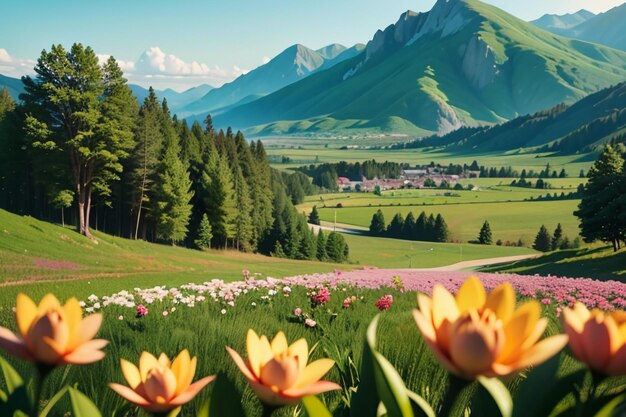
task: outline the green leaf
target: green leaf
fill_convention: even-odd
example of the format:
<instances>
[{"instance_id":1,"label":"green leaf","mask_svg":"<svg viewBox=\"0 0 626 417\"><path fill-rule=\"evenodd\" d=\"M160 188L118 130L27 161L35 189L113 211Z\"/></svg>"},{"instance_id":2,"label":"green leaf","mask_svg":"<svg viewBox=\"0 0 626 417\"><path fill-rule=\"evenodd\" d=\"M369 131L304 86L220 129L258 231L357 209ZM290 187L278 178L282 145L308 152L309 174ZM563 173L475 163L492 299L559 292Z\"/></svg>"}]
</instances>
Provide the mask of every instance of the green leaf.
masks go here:
<instances>
[{"instance_id":1,"label":"green leaf","mask_svg":"<svg viewBox=\"0 0 626 417\"><path fill-rule=\"evenodd\" d=\"M480 376L477 379L482 387L488 392L498 408L502 417L511 417L513 413L513 401L510 393L504 384L498 378L488 378Z\"/></svg>"},{"instance_id":2,"label":"green leaf","mask_svg":"<svg viewBox=\"0 0 626 417\"><path fill-rule=\"evenodd\" d=\"M0 402L6 402L8 398L8 397L7 393L2 390L0 390Z\"/></svg>"},{"instance_id":3,"label":"green leaf","mask_svg":"<svg viewBox=\"0 0 626 417\"><path fill-rule=\"evenodd\" d=\"M47 403L43 410L40 412L39 417L47 417L48 413L51 411L54 406L63 396L68 390L69 387L66 386L55 394Z\"/></svg>"},{"instance_id":4,"label":"green leaf","mask_svg":"<svg viewBox=\"0 0 626 417\"><path fill-rule=\"evenodd\" d=\"M210 400L207 400L203 402L198 412L196 417L209 417L209 412Z\"/></svg>"},{"instance_id":5,"label":"green leaf","mask_svg":"<svg viewBox=\"0 0 626 417\"><path fill-rule=\"evenodd\" d=\"M211 398L209 402L208 416L213 417L229 416L230 417L246 417L246 416L241 403L241 396L236 387L229 378L225 374L220 372L217 377L216 381L214 385Z\"/></svg>"},{"instance_id":6,"label":"green leaf","mask_svg":"<svg viewBox=\"0 0 626 417\"><path fill-rule=\"evenodd\" d=\"M69 387L68 390L72 406L73 414L74 417L102 417L100 412L91 400L84 394L75 388Z\"/></svg>"},{"instance_id":7,"label":"green leaf","mask_svg":"<svg viewBox=\"0 0 626 417\"><path fill-rule=\"evenodd\" d=\"M603 407L594 417L623 417L626 412L626 393L618 396L614 398Z\"/></svg>"},{"instance_id":8,"label":"green leaf","mask_svg":"<svg viewBox=\"0 0 626 417\"><path fill-rule=\"evenodd\" d=\"M177 417L181 410L182 410L182 406L180 406L176 408L171 410L169 413L167 413L166 417Z\"/></svg>"},{"instance_id":9,"label":"green leaf","mask_svg":"<svg viewBox=\"0 0 626 417\"><path fill-rule=\"evenodd\" d=\"M374 371L377 390L381 399L387 410L388 417L414 417L412 406L408 394L407 390L402 379L393 366L383 355L377 352L373 352Z\"/></svg>"},{"instance_id":10,"label":"green leaf","mask_svg":"<svg viewBox=\"0 0 626 417\"><path fill-rule=\"evenodd\" d=\"M31 414L32 406L31 400L29 396L25 385L20 385L9 395L4 405L3 403L1 410L2 412L2 416L18 416L21 411L23 415L27 415Z\"/></svg>"},{"instance_id":11,"label":"green leaf","mask_svg":"<svg viewBox=\"0 0 626 417\"><path fill-rule=\"evenodd\" d=\"M2 371L5 380L9 395L13 393L17 388L23 385L23 381L21 377L17 372L4 358L0 356L0 368Z\"/></svg>"},{"instance_id":12,"label":"green leaf","mask_svg":"<svg viewBox=\"0 0 626 417\"><path fill-rule=\"evenodd\" d=\"M350 415L353 417L376 417L380 399L376 387L374 372L372 348L371 346L375 346L376 327L380 316L376 316L368 327L366 339L364 344L359 374L359 382L357 390L351 399L350 408Z\"/></svg>"},{"instance_id":13,"label":"green leaf","mask_svg":"<svg viewBox=\"0 0 626 417\"><path fill-rule=\"evenodd\" d=\"M332 417L332 414L328 410L321 400L315 396L310 396L303 398L302 403L307 416L310 417Z\"/></svg>"},{"instance_id":14,"label":"green leaf","mask_svg":"<svg viewBox=\"0 0 626 417\"><path fill-rule=\"evenodd\" d=\"M522 382L516 392L513 413L513 417L544 416L552 415L552 412L563 399L576 390L576 386L582 386L586 371L582 370L558 378L558 371L560 363L561 355L557 355L545 363L532 369L525 381Z\"/></svg>"},{"instance_id":15,"label":"green leaf","mask_svg":"<svg viewBox=\"0 0 626 417\"><path fill-rule=\"evenodd\" d=\"M407 392L413 406L413 412L416 417L436 417L436 414L428 402L422 397L413 391L407 390Z\"/></svg>"}]
</instances>

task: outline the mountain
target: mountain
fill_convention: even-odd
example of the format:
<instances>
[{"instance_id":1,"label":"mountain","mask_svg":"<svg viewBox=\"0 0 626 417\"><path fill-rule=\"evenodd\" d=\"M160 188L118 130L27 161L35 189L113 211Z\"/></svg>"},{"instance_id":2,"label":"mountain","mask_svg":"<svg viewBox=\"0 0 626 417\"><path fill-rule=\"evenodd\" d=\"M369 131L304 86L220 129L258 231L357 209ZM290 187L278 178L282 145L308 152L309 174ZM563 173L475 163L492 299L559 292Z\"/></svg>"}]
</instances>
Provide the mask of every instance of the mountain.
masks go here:
<instances>
[{"instance_id":1,"label":"mountain","mask_svg":"<svg viewBox=\"0 0 626 417\"><path fill-rule=\"evenodd\" d=\"M257 135L338 131L358 133L382 132L403 133L420 136L435 132L442 134L464 126L498 123L554 106L561 102L571 103L594 91L626 80L626 53L602 46L565 38L540 29L495 7L476 0L438 0L433 9L425 13L405 12L396 23L375 34L363 53L251 103L237 107L217 117L213 122L220 127L247 128L248 133Z\"/></svg>"},{"instance_id":2,"label":"mountain","mask_svg":"<svg viewBox=\"0 0 626 417\"><path fill-rule=\"evenodd\" d=\"M599 14L580 23L574 26L563 28L545 28L555 33L565 36L609 46L621 50L626 51L626 30L624 29L626 20L626 2L604 13Z\"/></svg>"},{"instance_id":3,"label":"mountain","mask_svg":"<svg viewBox=\"0 0 626 417\"><path fill-rule=\"evenodd\" d=\"M543 29L551 31L556 30L570 29L596 16L595 14L582 8L579 12L561 15L551 14L545 14L540 18L531 22L535 25Z\"/></svg>"},{"instance_id":4,"label":"mountain","mask_svg":"<svg viewBox=\"0 0 626 417\"><path fill-rule=\"evenodd\" d=\"M286 49L267 63L239 77L235 80L211 91L200 99L184 107L178 115L183 116L188 116L196 114L203 116L210 111L232 105L250 96L264 96L331 66L353 57L363 49L364 45L356 45L349 49L341 45L335 44L322 48L316 51L299 44L296 44Z\"/></svg>"},{"instance_id":5,"label":"mountain","mask_svg":"<svg viewBox=\"0 0 626 417\"><path fill-rule=\"evenodd\" d=\"M174 113L185 106L201 98L214 88L207 84L204 84L188 89L182 92L178 92L169 88L164 90L155 90L155 93L159 99L159 100L166 99L170 108ZM149 94L149 90L140 86L133 84L129 84L129 86L141 104Z\"/></svg>"},{"instance_id":6,"label":"mountain","mask_svg":"<svg viewBox=\"0 0 626 417\"><path fill-rule=\"evenodd\" d=\"M433 136L422 140L394 146L396 148L411 148L415 147L444 146L450 151L472 152L509 151L517 151L521 149L536 148L548 151L558 151L562 153L578 153L588 151L613 139L626 142L626 81L589 95L571 105L559 104L551 109L520 117L497 126L490 126L463 128L444 136Z\"/></svg>"},{"instance_id":7,"label":"mountain","mask_svg":"<svg viewBox=\"0 0 626 417\"><path fill-rule=\"evenodd\" d=\"M19 95L24 92L24 88L21 79L9 77L4 75L0 74L0 90L7 88L10 95L16 102L19 98Z\"/></svg>"}]
</instances>

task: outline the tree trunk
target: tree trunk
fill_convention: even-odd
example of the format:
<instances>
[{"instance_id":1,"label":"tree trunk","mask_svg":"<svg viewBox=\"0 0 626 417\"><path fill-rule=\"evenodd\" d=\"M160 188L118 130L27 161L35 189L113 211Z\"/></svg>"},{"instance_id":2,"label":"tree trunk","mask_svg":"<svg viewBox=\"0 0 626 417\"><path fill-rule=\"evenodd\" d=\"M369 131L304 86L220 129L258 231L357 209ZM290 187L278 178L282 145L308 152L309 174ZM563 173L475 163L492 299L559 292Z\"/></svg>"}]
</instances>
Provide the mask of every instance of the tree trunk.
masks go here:
<instances>
[{"instance_id":1,"label":"tree trunk","mask_svg":"<svg viewBox=\"0 0 626 417\"><path fill-rule=\"evenodd\" d=\"M65 208L61 207L62 220L62 224L63 228L65 226L64 217L64 209Z\"/></svg>"},{"instance_id":2,"label":"tree trunk","mask_svg":"<svg viewBox=\"0 0 626 417\"><path fill-rule=\"evenodd\" d=\"M91 188L87 187L85 194L86 194L85 215L85 236L89 237L91 239L92 235L90 231L90 224L91 202Z\"/></svg>"},{"instance_id":3,"label":"tree trunk","mask_svg":"<svg viewBox=\"0 0 626 417\"><path fill-rule=\"evenodd\" d=\"M617 244L615 239L612 241L613 247L614 252L617 252Z\"/></svg>"}]
</instances>

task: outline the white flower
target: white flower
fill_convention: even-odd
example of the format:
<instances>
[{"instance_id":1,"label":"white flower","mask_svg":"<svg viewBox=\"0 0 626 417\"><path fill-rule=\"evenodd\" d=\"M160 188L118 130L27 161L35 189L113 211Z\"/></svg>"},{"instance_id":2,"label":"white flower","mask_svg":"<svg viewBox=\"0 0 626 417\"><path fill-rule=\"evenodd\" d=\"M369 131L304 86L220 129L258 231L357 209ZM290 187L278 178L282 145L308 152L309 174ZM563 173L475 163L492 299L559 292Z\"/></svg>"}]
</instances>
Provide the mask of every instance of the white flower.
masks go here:
<instances>
[{"instance_id":1,"label":"white flower","mask_svg":"<svg viewBox=\"0 0 626 417\"><path fill-rule=\"evenodd\" d=\"M162 314L163 317L167 317L169 313L167 312L169 311L163 311Z\"/></svg>"},{"instance_id":2,"label":"white flower","mask_svg":"<svg viewBox=\"0 0 626 417\"><path fill-rule=\"evenodd\" d=\"M251 305L251 306L256 307L257 306L256 302L252 302Z\"/></svg>"},{"instance_id":3,"label":"white flower","mask_svg":"<svg viewBox=\"0 0 626 417\"><path fill-rule=\"evenodd\" d=\"M86 305L87 304L83 301L80 301L79 304L83 309Z\"/></svg>"},{"instance_id":4,"label":"white flower","mask_svg":"<svg viewBox=\"0 0 626 417\"><path fill-rule=\"evenodd\" d=\"M172 307L170 311L172 313L176 311L176 307Z\"/></svg>"},{"instance_id":5,"label":"white flower","mask_svg":"<svg viewBox=\"0 0 626 417\"><path fill-rule=\"evenodd\" d=\"M124 318L121 314L118 318L118 320L122 321L123 319L124 321Z\"/></svg>"},{"instance_id":6,"label":"white flower","mask_svg":"<svg viewBox=\"0 0 626 417\"><path fill-rule=\"evenodd\" d=\"M93 306L94 309L99 309L101 308L101 304L98 302L96 302Z\"/></svg>"},{"instance_id":7,"label":"white flower","mask_svg":"<svg viewBox=\"0 0 626 417\"><path fill-rule=\"evenodd\" d=\"M100 299L94 294L91 294L88 298L88 299L90 302L94 302Z\"/></svg>"},{"instance_id":8,"label":"white flower","mask_svg":"<svg viewBox=\"0 0 626 417\"><path fill-rule=\"evenodd\" d=\"M88 313L90 313L94 312L94 308L93 307L89 307L84 310Z\"/></svg>"},{"instance_id":9,"label":"white flower","mask_svg":"<svg viewBox=\"0 0 626 417\"><path fill-rule=\"evenodd\" d=\"M222 309L221 312L222 315L225 315L227 311L225 310L227 309Z\"/></svg>"}]
</instances>

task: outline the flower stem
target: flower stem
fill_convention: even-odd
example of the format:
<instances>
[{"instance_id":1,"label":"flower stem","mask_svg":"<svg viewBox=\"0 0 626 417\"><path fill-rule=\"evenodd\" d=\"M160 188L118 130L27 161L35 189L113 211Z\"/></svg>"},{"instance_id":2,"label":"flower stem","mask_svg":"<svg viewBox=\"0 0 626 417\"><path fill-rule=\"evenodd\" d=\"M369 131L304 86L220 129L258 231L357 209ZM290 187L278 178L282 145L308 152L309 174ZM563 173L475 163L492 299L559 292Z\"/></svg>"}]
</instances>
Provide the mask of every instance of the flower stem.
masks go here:
<instances>
[{"instance_id":1,"label":"flower stem","mask_svg":"<svg viewBox=\"0 0 626 417\"><path fill-rule=\"evenodd\" d=\"M591 382L584 402L581 401L581 403L577 411L577 416L586 416L598 392L598 388L599 386L605 378L605 376L592 370L590 372L591 378Z\"/></svg>"},{"instance_id":2,"label":"flower stem","mask_svg":"<svg viewBox=\"0 0 626 417\"><path fill-rule=\"evenodd\" d=\"M441 403L441 408L438 415L440 417L462 417L476 385L474 381L466 380L450 374L448 389Z\"/></svg>"},{"instance_id":3,"label":"flower stem","mask_svg":"<svg viewBox=\"0 0 626 417\"><path fill-rule=\"evenodd\" d=\"M37 375L35 379L34 386L34 399L32 411L32 417L38 417L39 413L40 406L43 388L43 386L48 376L52 371L54 367L44 364L37 364Z\"/></svg>"}]
</instances>

